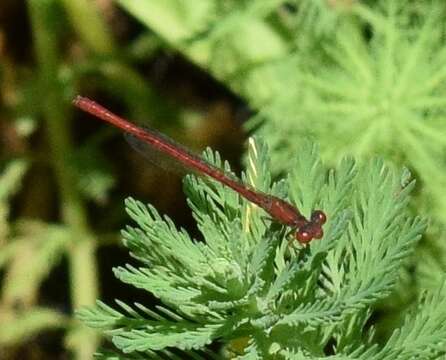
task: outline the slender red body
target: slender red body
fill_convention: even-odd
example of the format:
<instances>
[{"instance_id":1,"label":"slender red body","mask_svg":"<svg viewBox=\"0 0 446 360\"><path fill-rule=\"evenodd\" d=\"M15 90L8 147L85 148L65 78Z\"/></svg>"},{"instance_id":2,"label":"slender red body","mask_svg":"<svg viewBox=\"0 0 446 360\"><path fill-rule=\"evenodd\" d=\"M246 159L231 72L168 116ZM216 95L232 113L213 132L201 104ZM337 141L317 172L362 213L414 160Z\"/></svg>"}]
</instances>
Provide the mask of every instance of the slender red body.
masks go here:
<instances>
[{"instance_id":1,"label":"slender red body","mask_svg":"<svg viewBox=\"0 0 446 360\"><path fill-rule=\"evenodd\" d=\"M254 190L228 175L223 171L207 162L199 156L191 153L164 136L161 136L154 132L131 123L108 110L90 99L78 96L73 102L73 104L84 111L93 115L111 124L127 133L132 135L141 141L170 156L186 167L212 178L229 187L251 202L259 206L265 211L276 221L280 223L297 229L295 236L299 242L306 243L315 238L321 238L323 235L322 226L326 220L325 214L321 211L317 210L313 212L310 220L308 220L300 213L298 209L289 203L277 197Z\"/></svg>"}]
</instances>

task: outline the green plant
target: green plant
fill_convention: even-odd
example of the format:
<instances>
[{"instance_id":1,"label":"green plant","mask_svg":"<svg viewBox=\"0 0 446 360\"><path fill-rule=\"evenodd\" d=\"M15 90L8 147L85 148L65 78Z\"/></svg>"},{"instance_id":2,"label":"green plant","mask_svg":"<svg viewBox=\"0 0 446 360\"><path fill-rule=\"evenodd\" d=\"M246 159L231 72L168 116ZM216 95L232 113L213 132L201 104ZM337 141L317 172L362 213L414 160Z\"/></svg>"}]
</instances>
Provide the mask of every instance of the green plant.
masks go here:
<instances>
[{"instance_id":1,"label":"green plant","mask_svg":"<svg viewBox=\"0 0 446 360\"><path fill-rule=\"evenodd\" d=\"M444 5L433 6L425 16L416 18L411 12L404 11L405 1L399 2L384 2L373 9L362 7L356 8L360 21L346 21L338 26L334 34L336 41L327 41L315 52L297 54L295 62L287 70L294 74L295 86L261 110L261 115L253 122L265 120L262 132L273 146L283 150L274 152L276 170L283 170L288 151L294 152L298 145L292 142L293 136L283 137L285 128L288 135L311 134L321 140L322 151L325 158L332 160L347 152L359 157L378 152L390 159L408 162L423 182L425 192L430 196L437 197L435 214L444 214L442 190L444 186L443 174L444 166L438 161L445 146L444 107L446 96L443 82L446 72L443 27L442 21L445 9ZM365 33L365 26L370 26L371 39Z\"/></svg>"},{"instance_id":2,"label":"green plant","mask_svg":"<svg viewBox=\"0 0 446 360\"><path fill-rule=\"evenodd\" d=\"M30 219L23 219L14 223L10 222L10 207L9 200L20 187L22 179L28 167L28 163L21 159L16 159L8 162L0 174L0 268L4 275L2 283L0 302L0 321L2 325L0 332L0 343L5 347L14 343L18 337L22 339L30 339L36 332L51 328L67 327L68 319L56 310L41 306L35 306L39 284L47 275L51 268L59 260L60 256L69 240L68 233L64 227L53 225ZM21 311L17 312L18 307Z\"/></svg>"},{"instance_id":3,"label":"green plant","mask_svg":"<svg viewBox=\"0 0 446 360\"><path fill-rule=\"evenodd\" d=\"M440 1L396 0L291 0L221 1L217 0L113 1L148 26L123 46L113 39L117 34L120 43L129 39L113 16L113 7L110 2L90 3L85 0L27 0L32 40L8 50L9 43L19 43L21 30L0 24L0 96L6 107L0 109L3 145L11 134L2 127L5 123L38 128L26 157L31 165L29 176L33 178L37 168L55 176L43 184L55 185L56 197L42 195L46 186L38 189L40 201L46 204L31 220L18 211L8 217L10 187L0 179L0 265L4 274L0 299L0 348L18 349L24 341L27 345L46 329L66 329L65 343L77 358L89 358L98 340L60 311L43 307L41 285L65 254L70 265L67 284L72 284L69 299L74 309L97 298L96 248L103 243L102 235L94 235L87 201L106 204L114 179L110 167L99 154L107 133L100 133L85 140L80 150L76 148L80 126L73 126L70 102L80 84L85 92L118 99L134 119L176 119L177 112L151 86L144 73L156 52L180 52L246 100L259 115L252 119L248 128L257 130L270 145L272 161L269 167L274 177L288 171L289 161L308 132L320 143L324 159L333 164L345 153L367 156L374 152L400 163L405 162L420 182L411 207L433 218L424 245L407 264L406 269L415 265L418 283L413 281L412 273L403 270L401 274L406 282L397 283L402 300L393 310L395 314L414 299L420 287L434 292L441 287L446 269L444 180L444 65L444 3ZM4 171L5 177L17 180L24 171L23 162L14 162ZM240 214L244 228L250 234L254 209L247 206ZM59 210L61 216L50 221L44 212L50 208ZM226 344L228 348L244 348L243 338L239 347L233 339ZM30 200L27 190L17 198L21 204ZM14 54L18 48L26 49L26 59ZM0 7L2 12L15 2L4 2ZM261 234L277 241L273 226L267 236ZM10 155L2 152L0 161L10 160ZM238 213L236 209L228 215L234 222ZM394 304L394 297L385 299L385 305ZM440 304L441 299L435 296L430 304ZM311 202L299 205L311 208ZM102 228L111 227L109 220ZM192 199L198 197L190 190ZM299 204L299 196L292 199Z\"/></svg>"},{"instance_id":4,"label":"green plant","mask_svg":"<svg viewBox=\"0 0 446 360\"><path fill-rule=\"evenodd\" d=\"M285 171L286 160L299 146L293 139L300 136L312 136L320 142L323 157L334 164L340 156L347 154L362 158L377 154L397 163L406 163L419 181L419 190L413 205L430 215L433 222L427 240L416 259L418 287L435 289L446 271L446 250L444 244L445 235L443 229L446 222L446 199L444 194L446 166L443 157L446 146L446 129L444 120L446 115L445 58L444 16L446 9L443 3L434 1L416 5L408 1L379 1L369 7L358 3L353 9L354 17L347 18L333 30L332 37L321 41L319 47L303 49L282 65L284 73L293 74L288 81L282 82L288 88L260 110L259 114L250 120L249 128L256 128L272 148L273 172Z\"/></svg>"},{"instance_id":5,"label":"green plant","mask_svg":"<svg viewBox=\"0 0 446 360\"><path fill-rule=\"evenodd\" d=\"M320 144L323 158L334 164L344 155L366 158L378 154L387 160L410 167L420 186L412 205L428 214L433 223L414 262L417 285L411 288L416 293L418 288L437 288L446 271L445 227L446 222L445 171L444 153L446 145L445 108L445 29L443 20L446 13L445 3L441 1L384 0L372 1L331 0L257 1L221 2L214 0L201 0L197 11L192 11L192 5L176 0L138 4L127 0L116 0L117 3L187 56L246 99L256 113L245 127L263 137L271 149L273 175L286 171L289 157L296 153L299 143L296 138L311 136ZM413 294L405 287L408 303Z\"/></svg>"},{"instance_id":6,"label":"green plant","mask_svg":"<svg viewBox=\"0 0 446 360\"><path fill-rule=\"evenodd\" d=\"M358 166L353 159L344 159L335 170L327 170L320 161L317 149L309 143L302 145L286 182L271 183L267 151L263 145L250 140L248 168L244 178L251 185L280 196L288 195L307 216L315 206L324 209L328 216L324 238L305 247L296 244L289 246L286 230L267 219L261 210L241 199L234 192L214 183L191 177L187 178L186 185L189 201L204 241L193 240L184 230L178 230L169 218L160 216L154 208L131 199L126 202L127 211L138 226L126 228L123 233L124 243L142 266L115 267L114 273L121 281L155 295L162 303L153 310L140 303L131 306L117 300L118 308L113 308L101 302L95 307L82 309L78 316L90 326L101 329L110 338L117 349L117 357L156 358L158 353L175 358L171 350L178 348L198 359L210 343L218 340L224 344L225 352L219 356L255 359L311 359L329 357L340 359L404 359L416 357L435 359L445 351L439 344L446 340L446 293L444 287L422 301L419 310L405 317L405 321L384 346L373 345L373 331L367 323L377 302L388 297L398 280L399 270L413 250L426 226L425 220L410 217L406 209L414 182L410 181L408 171L399 174L377 159ZM223 166L219 157L208 150L205 157L218 166Z\"/></svg>"},{"instance_id":7,"label":"green plant","mask_svg":"<svg viewBox=\"0 0 446 360\"><path fill-rule=\"evenodd\" d=\"M85 1L27 0L24 5L4 3L0 5L1 20L0 25L0 101L1 145L0 166L7 164L0 180L0 266L2 271L0 301L0 340L1 356L12 357L20 347L26 348L20 358L26 356L38 335L48 330L65 331L65 345L77 359L89 359L95 351L99 340L94 333L59 309L50 308L42 287L65 255L68 262L68 280L53 289L54 293L68 292L64 308L77 308L83 305L92 304L99 295L96 262L96 248L101 242L90 225L87 202L106 203L115 179L104 158L99 156L99 148L105 137L97 136L86 140L81 149L77 149L71 121L73 111L70 102L76 87L87 78L89 82L117 97L137 116L147 118L149 110L155 118L166 110L175 120L175 113L155 93L143 78L131 66L151 56L159 43L145 33L145 55L138 54L142 43L140 39L123 50L115 44L112 32L94 4ZM7 213L12 188L28 166L30 182L18 198L20 204L11 216ZM7 26L4 22L9 8L19 9L28 18L29 24L13 21ZM13 50L17 48L26 55L18 61ZM19 35L24 28L31 38L24 39ZM44 191L49 184L52 188L53 197ZM25 138L35 128L32 142ZM44 211L52 208L54 212L50 215ZM41 350L46 347L41 343L37 347ZM76 33L80 39L72 41ZM35 177L42 170L45 175ZM22 159L11 161L11 156Z\"/></svg>"}]
</instances>

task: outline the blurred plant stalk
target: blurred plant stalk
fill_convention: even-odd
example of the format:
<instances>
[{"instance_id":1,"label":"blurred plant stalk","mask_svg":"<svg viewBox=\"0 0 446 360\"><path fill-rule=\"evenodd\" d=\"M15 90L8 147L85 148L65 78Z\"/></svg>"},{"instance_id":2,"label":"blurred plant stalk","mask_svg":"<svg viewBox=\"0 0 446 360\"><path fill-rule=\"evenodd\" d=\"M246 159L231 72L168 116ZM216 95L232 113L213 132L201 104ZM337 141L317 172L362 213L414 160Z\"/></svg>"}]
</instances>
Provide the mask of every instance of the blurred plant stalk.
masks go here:
<instances>
[{"instance_id":1,"label":"blurred plant stalk","mask_svg":"<svg viewBox=\"0 0 446 360\"><path fill-rule=\"evenodd\" d=\"M73 236L68 250L71 290L71 303L73 309L86 305L93 304L98 295L97 265L95 257L95 245L94 236L88 224L85 205L76 188L74 177L66 160L68 154L72 154L73 148L69 133L70 109L63 96L63 90L58 78L60 66L60 52L58 46L58 31L56 24L54 9L57 2L52 0L28 0L28 7L31 20L35 54L39 73L41 92L41 110L45 123L50 151L51 160L54 171L61 200L60 205L62 220L72 231ZM75 359L90 359L97 348L99 337L92 331L76 323L68 335ZM90 21L95 21L99 17L90 17Z\"/></svg>"}]
</instances>

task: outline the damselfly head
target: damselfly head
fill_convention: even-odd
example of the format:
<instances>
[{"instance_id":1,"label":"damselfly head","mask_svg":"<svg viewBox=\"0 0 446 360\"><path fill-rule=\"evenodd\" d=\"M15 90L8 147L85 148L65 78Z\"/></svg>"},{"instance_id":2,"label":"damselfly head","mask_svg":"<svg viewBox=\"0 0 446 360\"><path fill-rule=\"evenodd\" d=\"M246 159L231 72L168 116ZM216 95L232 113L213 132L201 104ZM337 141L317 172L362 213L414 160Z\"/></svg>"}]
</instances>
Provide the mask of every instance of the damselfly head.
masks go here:
<instances>
[{"instance_id":1,"label":"damselfly head","mask_svg":"<svg viewBox=\"0 0 446 360\"><path fill-rule=\"evenodd\" d=\"M323 230L321 226L317 225L308 224L308 226L304 226L297 230L295 234L296 239L302 244L306 244L310 242L311 240L316 239L321 239L323 236Z\"/></svg>"},{"instance_id":2,"label":"damselfly head","mask_svg":"<svg viewBox=\"0 0 446 360\"><path fill-rule=\"evenodd\" d=\"M315 210L312 214L309 222L298 229L295 234L296 239L302 244L308 244L311 240L316 239L321 239L324 233L322 227L326 222L326 216L323 212L319 210Z\"/></svg>"}]
</instances>

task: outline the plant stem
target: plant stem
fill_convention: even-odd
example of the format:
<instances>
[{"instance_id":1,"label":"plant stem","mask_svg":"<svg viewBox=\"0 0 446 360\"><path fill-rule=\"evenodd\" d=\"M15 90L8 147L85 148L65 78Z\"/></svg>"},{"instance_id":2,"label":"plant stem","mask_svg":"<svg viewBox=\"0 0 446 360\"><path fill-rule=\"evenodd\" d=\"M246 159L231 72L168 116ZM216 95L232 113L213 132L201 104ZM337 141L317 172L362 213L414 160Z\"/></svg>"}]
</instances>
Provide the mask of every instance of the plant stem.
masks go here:
<instances>
[{"instance_id":1,"label":"plant stem","mask_svg":"<svg viewBox=\"0 0 446 360\"><path fill-rule=\"evenodd\" d=\"M98 13L95 3L88 0L61 0L64 6L71 23L81 38L84 43L96 53L104 55L108 54L109 55L113 52L115 47L114 40L102 18Z\"/></svg>"},{"instance_id":2,"label":"plant stem","mask_svg":"<svg viewBox=\"0 0 446 360\"><path fill-rule=\"evenodd\" d=\"M117 47L113 37L102 17L98 15L98 10L94 3L86 0L61 0L70 21L71 26L74 28L83 45L85 45L100 59L97 63L97 70L105 79L105 84L99 84L106 88L107 92L114 94L123 101L132 112L132 116L136 118L145 118L149 114L155 119L173 118L177 117L175 108L168 105L164 99L146 81L139 73L117 56Z\"/></svg>"},{"instance_id":3,"label":"plant stem","mask_svg":"<svg viewBox=\"0 0 446 360\"><path fill-rule=\"evenodd\" d=\"M72 145L70 140L68 124L69 112L68 104L64 101L62 87L58 80L59 58L58 41L57 34L58 30L55 25L56 15L53 0L28 0L29 14L31 20L35 51L39 74L41 99L41 109L44 117L51 154L50 155L61 199L61 214L63 221L71 230L73 234L73 240L68 250L70 269L71 295L72 305L75 310L81 306L94 304L98 294L97 274L93 236L88 226L86 210L81 198L75 187L75 182L66 156L72 153ZM83 359L92 358L93 354L97 347L98 339L89 329L76 328L77 335L73 350L77 359Z\"/></svg>"}]
</instances>

